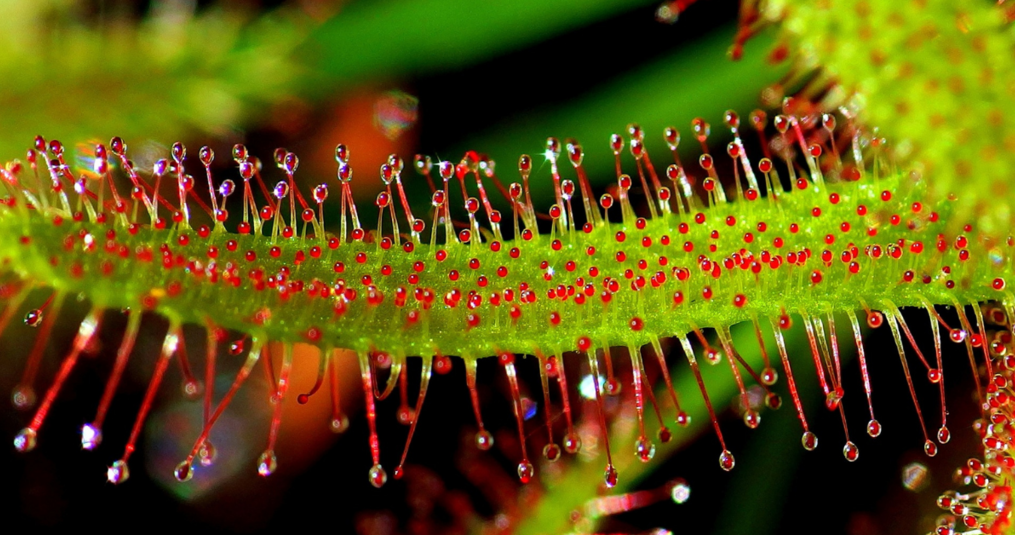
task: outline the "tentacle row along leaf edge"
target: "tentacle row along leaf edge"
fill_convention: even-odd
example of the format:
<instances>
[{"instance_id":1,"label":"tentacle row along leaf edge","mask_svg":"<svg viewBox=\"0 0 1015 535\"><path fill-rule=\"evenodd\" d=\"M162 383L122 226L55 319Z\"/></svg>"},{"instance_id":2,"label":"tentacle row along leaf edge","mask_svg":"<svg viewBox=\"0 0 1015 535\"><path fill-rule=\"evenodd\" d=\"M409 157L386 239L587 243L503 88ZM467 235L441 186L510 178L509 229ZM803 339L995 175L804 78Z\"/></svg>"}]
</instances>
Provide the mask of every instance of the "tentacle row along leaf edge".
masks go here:
<instances>
[{"instance_id":1,"label":"tentacle row along leaf edge","mask_svg":"<svg viewBox=\"0 0 1015 535\"><path fill-rule=\"evenodd\" d=\"M663 133L674 160L660 174L648 155L643 132L636 124L610 141L617 163L616 188L596 200L582 165L583 147L549 138L545 155L557 202L542 215L531 202L532 158L521 156L519 181L504 187L491 164L472 152L456 164L417 157L415 168L433 187L429 222L414 214L402 188L404 162L394 154L380 169L379 224L369 231L361 224L351 192L352 167L349 147L336 148L341 221L323 222L329 184L316 187L309 203L294 182L299 158L281 148L274 156L282 180L269 189L261 162L238 144L231 153L239 175L219 180L210 173L215 154L207 147L198 152L208 186L188 173L186 147L173 145L172 160L158 160L150 174L135 168L121 139L95 147L92 170L71 170L62 143L38 138L25 163L13 160L2 172L7 193L0 214L6 327L32 288L51 287L52 297L24 321L45 331L68 295L83 295L93 307L30 423L14 440L17 450L32 450L48 411L104 316L127 309L130 320L118 356L117 371L130 355L142 311L154 311L171 321L156 369L124 455L109 468L108 479L116 484L130 477L127 462L168 363L177 355L182 323L206 326L212 363L223 328L247 333L251 341L244 367L214 411L208 391L203 432L175 475L189 480L212 427L270 343L280 343L283 361L274 396L286 396L294 343L315 344L324 356L316 391L330 372L327 363L340 347L358 353L371 436L371 483L380 487L387 479L374 426L374 403L393 392L408 357L423 357L422 382L415 414L419 416L431 371L459 357L465 365L482 449L491 446L475 391L476 359L498 357L512 386L522 448L517 472L523 483L537 476L528 454L514 362L520 354L538 357L546 396L550 377L559 382L567 424L562 450L574 454L582 445L571 424L563 356L586 357L595 379L601 365L611 370L610 347L629 348L641 432L635 450L646 461L655 449L645 430L643 410L652 388L644 382L645 359L658 363L668 386L673 356L664 354L661 340L674 337L696 377L722 445L722 435L698 369L696 341L709 364L726 362L743 398L745 425L756 428L761 418L748 399L745 375L763 387L770 407L782 403L768 388L778 380L780 361L753 370L734 348L729 326L743 322L771 323L807 450L817 446L817 438L808 428L791 368L812 362L830 410L841 410L841 368L834 324L837 315L847 314L863 367L863 337L858 310L872 328L888 321L912 389L902 338L917 347L898 307L922 307L953 341L984 348L982 306L1007 322L1013 314L1011 238L988 235L953 217L949 202L929 202L920 176L895 170L877 152L881 139L864 135L848 118L837 128L835 115L774 117L774 136L800 152L786 152L778 166L768 157L752 162L741 139L739 115L729 110L724 121L735 137L726 150L734 165L733 184L724 187L705 144L711 126L697 119L692 126L704 152L697 163L706 177L699 186L677 157L678 132L669 128ZM802 318L812 351L807 360L791 363L781 332L792 327L791 315ZM115 371L95 421L82 427L85 448L101 443L101 422L120 376ZM269 476L277 465L274 446L282 416L278 402L258 472ZM14 401L32 406L39 349L33 353ZM928 432L917 402L928 456L950 438L943 398L939 431ZM485 186L495 184L512 210L510 219L496 210ZM930 382L942 382L939 337L937 361L920 356ZM234 194L243 198L234 233L225 201ZM560 457L547 404L547 458ZM688 423L676 390L668 391L677 426ZM956 306L962 325L948 326L935 309ZM866 380L870 435L881 433ZM607 447L605 485L613 487L618 477ZM611 371L605 383L595 382L596 398L617 387ZM734 455L723 446L719 461L725 471L734 468ZM766 137L764 113L750 115L759 136ZM847 436L843 456L855 461L859 450ZM454 222L451 204L460 204L467 220ZM385 385L375 377L381 367L390 369ZM173 196L162 193L164 181L176 186ZM400 478L409 443L393 476ZM672 436L661 419L660 441ZM467 181L475 184L480 198L470 196ZM702 333L714 330L718 349ZM634 177L623 172L633 159Z\"/></svg>"}]
</instances>

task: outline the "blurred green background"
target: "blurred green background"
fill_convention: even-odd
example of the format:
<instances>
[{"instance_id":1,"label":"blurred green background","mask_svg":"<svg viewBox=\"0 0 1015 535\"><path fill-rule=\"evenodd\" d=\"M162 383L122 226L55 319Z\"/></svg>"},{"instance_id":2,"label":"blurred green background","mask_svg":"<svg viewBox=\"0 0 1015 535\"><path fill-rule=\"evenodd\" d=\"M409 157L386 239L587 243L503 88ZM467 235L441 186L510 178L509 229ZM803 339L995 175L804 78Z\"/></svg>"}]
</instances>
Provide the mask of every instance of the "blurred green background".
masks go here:
<instances>
[{"instance_id":1,"label":"blurred green background","mask_svg":"<svg viewBox=\"0 0 1015 535\"><path fill-rule=\"evenodd\" d=\"M760 95L784 79L786 68L766 61L774 35L760 34L739 63L728 60L739 5L727 0L695 3L672 25L656 21L656 0L522 0L465 4L452 0L238 2L73 0L5 0L0 12L0 160L22 157L36 133L75 147L123 136L135 161L149 165L179 139L192 150L208 144L220 155L215 169L220 178L236 174L225 157L233 143L245 143L266 162L279 145L300 154L302 189L334 179L333 149L338 142L351 146L357 198L369 205L380 183L373 171L393 152L410 162L416 152L454 161L470 149L495 159L502 180L512 182L518 154L541 154L547 135L580 140L597 194L614 179L608 137L636 121L645 129L649 152L664 154L662 129L672 124L685 133L682 157L698 158L688 129L691 119L701 115L713 125L712 148L726 147L721 114L730 107L744 115L761 104ZM352 416L352 427L339 438L327 433L327 408L286 409L278 473L265 481L253 469L267 430L267 385L256 375L213 436L221 460L186 485L172 481L172 469L196 431L201 404L184 401L171 373L135 458L130 483L119 489L104 483L104 466L118 456L151 369L151 359L135 358L106 426L106 442L98 452L80 452L76 433L96 404L123 326L112 320L97 357L79 367L48 421L37 452L0 457L5 482L0 508L9 526L60 528L212 528L246 532L320 528L365 534L482 532L554 533L570 528L569 514L595 496L604 461L584 456L537 468L541 483L521 490L512 475L517 448L505 382L494 365L480 365L484 413L502 448L483 458L469 444L474 430L461 366L434 381L411 453L408 478L377 491L367 485L368 450L355 375L344 380L343 404ZM950 467L961 463L962 446L947 446L933 464L920 456L920 435L892 344L882 331L868 339L880 419L886 430L875 444L865 436L858 366L847 365L851 434L863 453L855 465L841 459L842 428L836 414L824 413L806 352L795 351L804 401L822 446L806 454L783 380L784 409L766 413L760 430L746 431L730 402L734 383L718 368L704 370L738 467L728 475L717 468L718 443L709 431L695 386L678 350L669 359L682 396L697 409L694 432L674 429L678 439L647 466L633 464L630 391L610 403L622 490L657 489L680 476L692 487L691 500L681 506L669 501L602 520L603 532L638 533L661 527L677 533L914 533L929 530L935 493L948 486ZM32 338L20 324L4 333L5 355L0 388L12 388ZM407 429L395 421L396 399L380 403L384 465L393 467ZM969 383L949 382L955 443L967 438ZM928 466L932 484L916 494L901 487L901 469L916 459ZM75 326L64 320L48 348L42 376L50 378ZM6 408L0 412L0 430L12 437L29 416ZM149 317L140 344L151 352L159 342L165 326ZM312 385L317 360L305 355L294 388ZM428 205L429 191L409 170L407 188L421 206ZM541 400L533 361L521 363L527 389ZM596 409L573 394L581 423L595 422ZM546 166L533 177L537 199L550 193ZM588 370L569 362L573 393ZM529 423L533 452L543 441L538 419ZM219 393L239 363L223 361ZM625 354L614 354L621 378L630 377ZM187 336L199 356L201 332ZM958 370L962 356L947 355Z\"/></svg>"}]
</instances>

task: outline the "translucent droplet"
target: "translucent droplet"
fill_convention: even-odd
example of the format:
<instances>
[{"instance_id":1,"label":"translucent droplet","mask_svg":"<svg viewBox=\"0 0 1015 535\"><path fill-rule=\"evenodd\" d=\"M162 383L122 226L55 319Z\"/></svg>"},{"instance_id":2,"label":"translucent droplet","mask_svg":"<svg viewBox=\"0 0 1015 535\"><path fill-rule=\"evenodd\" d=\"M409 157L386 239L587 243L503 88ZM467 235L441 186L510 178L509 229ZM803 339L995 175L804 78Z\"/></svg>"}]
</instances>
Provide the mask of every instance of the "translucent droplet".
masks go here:
<instances>
[{"instance_id":1,"label":"translucent droplet","mask_svg":"<svg viewBox=\"0 0 1015 535\"><path fill-rule=\"evenodd\" d=\"M658 430L657 435L661 442L665 444L669 442L672 438L672 434L667 427L663 427Z\"/></svg>"},{"instance_id":2,"label":"translucent droplet","mask_svg":"<svg viewBox=\"0 0 1015 535\"><path fill-rule=\"evenodd\" d=\"M564 439L563 444L565 451L570 454L575 454L579 452L581 448L582 443L580 437L577 433L572 432L566 435Z\"/></svg>"},{"instance_id":3,"label":"translucent droplet","mask_svg":"<svg viewBox=\"0 0 1015 535\"><path fill-rule=\"evenodd\" d=\"M279 181L276 185L273 191L275 197L280 200L286 197L289 192L289 188L288 183L284 181Z\"/></svg>"},{"instance_id":4,"label":"translucent droplet","mask_svg":"<svg viewBox=\"0 0 1015 535\"><path fill-rule=\"evenodd\" d=\"M174 475L177 480L181 482L189 481L193 476L193 471L191 463L187 461L181 461L176 467L174 471Z\"/></svg>"},{"instance_id":5,"label":"translucent droplet","mask_svg":"<svg viewBox=\"0 0 1015 535\"><path fill-rule=\"evenodd\" d=\"M171 151L173 159L178 163L181 163L186 157L186 148L181 142L177 142L173 144Z\"/></svg>"},{"instance_id":6,"label":"translucent droplet","mask_svg":"<svg viewBox=\"0 0 1015 535\"><path fill-rule=\"evenodd\" d=\"M858 449L856 445L850 441L847 441L843 448L843 454L847 461L854 462L858 459L859 453Z\"/></svg>"},{"instance_id":7,"label":"translucent droplet","mask_svg":"<svg viewBox=\"0 0 1015 535\"><path fill-rule=\"evenodd\" d=\"M673 482L671 490L671 499L678 504L683 504L689 499L691 488L684 479L678 479Z\"/></svg>"},{"instance_id":8,"label":"translucent droplet","mask_svg":"<svg viewBox=\"0 0 1015 535\"><path fill-rule=\"evenodd\" d=\"M775 384L778 380L779 375L777 371L770 367L765 367L762 371L761 375L762 383L767 386L771 386Z\"/></svg>"},{"instance_id":9,"label":"translucent droplet","mask_svg":"<svg viewBox=\"0 0 1015 535\"><path fill-rule=\"evenodd\" d=\"M299 159L295 153L290 152L285 155L283 162L283 166L286 172L290 174L295 173L298 168L299 163Z\"/></svg>"},{"instance_id":10,"label":"translucent droplet","mask_svg":"<svg viewBox=\"0 0 1015 535\"><path fill-rule=\"evenodd\" d=\"M882 428L880 423L875 419L873 419L868 422L867 429L868 435L873 438L875 438L880 435Z\"/></svg>"},{"instance_id":11,"label":"translucent droplet","mask_svg":"<svg viewBox=\"0 0 1015 535\"><path fill-rule=\"evenodd\" d=\"M335 151L335 158L337 163L348 163L350 154L348 147L344 144L337 144Z\"/></svg>"},{"instance_id":12,"label":"translucent droplet","mask_svg":"<svg viewBox=\"0 0 1015 535\"><path fill-rule=\"evenodd\" d=\"M15 449L20 452L27 452L32 450L36 447L37 437L36 431L30 428L23 428L16 436L13 441Z\"/></svg>"},{"instance_id":13,"label":"translucent droplet","mask_svg":"<svg viewBox=\"0 0 1015 535\"><path fill-rule=\"evenodd\" d=\"M332 432L336 434L342 433L349 428L349 418L344 414L342 414L337 417L332 419L330 422L329 427Z\"/></svg>"},{"instance_id":14,"label":"translucent droplet","mask_svg":"<svg viewBox=\"0 0 1015 535\"><path fill-rule=\"evenodd\" d=\"M199 157L201 161L204 166L210 166L213 161L215 156L214 152L211 148L207 146L203 146L199 151Z\"/></svg>"},{"instance_id":15,"label":"translucent droplet","mask_svg":"<svg viewBox=\"0 0 1015 535\"><path fill-rule=\"evenodd\" d=\"M642 437L637 440L635 446L635 455L643 462L648 462L654 457L656 450L655 445L650 441Z\"/></svg>"},{"instance_id":16,"label":"translucent droplet","mask_svg":"<svg viewBox=\"0 0 1015 535\"><path fill-rule=\"evenodd\" d=\"M383 468L380 464L373 465L369 471L369 482L376 488L380 488L387 482L387 475Z\"/></svg>"},{"instance_id":17,"label":"translucent droplet","mask_svg":"<svg viewBox=\"0 0 1015 535\"><path fill-rule=\"evenodd\" d=\"M277 459L273 450L265 450L260 456L258 460L257 470L259 475L263 477L267 477L273 474L277 468Z\"/></svg>"},{"instance_id":18,"label":"translucent droplet","mask_svg":"<svg viewBox=\"0 0 1015 535\"><path fill-rule=\"evenodd\" d=\"M12 402L14 407L20 410L23 410L34 406L36 399L36 395L34 390L32 387L25 385L19 385L13 390L12 397Z\"/></svg>"},{"instance_id":19,"label":"translucent droplet","mask_svg":"<svg viewBox=\"0 0 1015 535\"><path fill-rule=\"evenodd\" d=\"M200 396L203 391L203 386L201 382L196 380L183 381L182 390L184 394L188 399L193 400Z\"/></svg>"},{"instance_id":20,"label":"translucent droplet","mask_svg":"<svg viewBox=\"0 0 1015 535\"><path fill-rule=\"evenodd\" d=\"M818 443L818 439L814 433L809 431L803 433L801 438L801 442L805 450L809 451L813 451L817 447Z\"/></svg>"},{"instance_id":21,"label":"translucent droplet","mask_svg":"<svg viewBox=\"0 0 1015 535\"><path fill-rule=\"evenodd\" d=\"M943 426L938 430L937 436L939 443L944 444L948 443L950 439L950 432L947 427Z\"/></svg>"},{"instance_id":22,"label":"translucent droplet","mask_svg":"<svg viewBox=\"0 0 1015 535\"><path fill-rule=\"evenodd\" d=\"M81 441L82 449L90 451L95 449L102 441L102 431L92 424L86 424L82 426L81 435Z\"/></svg>"},{"instance_id":23,"label":"translucent droplet","mask_svg":"<svg viewBox=\"0 0 1015 535\"><path fill-rule=\"evenodd\" d=\"M759 413L753 409L749 409L744 413L743 418L745 425L752 429L756 429L760 424L761 417Z\"/></svg>"},{"instance_id":24,"label":"translucent droplet","mask_svg":"<svg viewBox=\"0 0 1015 535\"><path fill-rule=\"evenodd\" d=\"M543 451L544 458L551 462L555 462L560 458L561 454L561 448L555 443L549 443L544 446Z\"/></svg>"},{"instance_id":25,"label":"translucent droplet","mask_svg":"<svg viewBox=\"0 0 1015 535\"><path fill-rule=\"evenodd\" d=\"M606 468L604 474L604 482L607 488L613 488L617 483L618 479L618 475L617 471L613 465L609 464Z\"/></svg>"},{"instance_id":26,"label":"translucent droplet","mask_svg":"<svg viewBox=\"0 0 1015 535\"><path fill-rule=\"evenodd\" d=\"M230 196L235 190L235 184L231 179L226 179L220 184L219 189L219 194L224 197Z\"/></svg>"},{"instance_id":27,"label":"translucent droplet","mask_svg":"<svg viewBox=\"0 0 1015 535\"><path fill-rule=\"evenodd\" d=\"M484 429L476 433L475 441L477 448L483 451L487 451L492 447L494 443L494 439L491 433Z\"/></svg>"},{"instance_id":28,"label":"translucent droplet","mask_svg":"<svg viewBox=\"0 0 1015 535\"><path fill-rule=\"evenodd\" d=\"M244 350L244 340L240 339L230 344L229 351L230 355L237 355L241 354Z\"/></svg>"},{"instance_id":29,"label":"translucent droplet","mask_svg":"<svg viewBox=\"0 0 1015 535\"><path fill-rule=\"evenodd\" d=\"M110 483L117 484L125 482L129 477L129 470L125 461L121 460L116 460L111 466L107 468L107 479Z\"/></svg>"},{"instance_id":30,"label":"translucent droplet","mask_svg":"<svg viewBox=\"0 0 1015 535\"><path fill-rule=\"evenodd\" d=\"M715 365L719 364L722 360L722 356L720 352L713 348L707 348L704 354L706 361L711 365Z\"/></svg>"},{"instance_id":31,"label":"translucent droplet","mask_svg":"<svg viewBox=\"0 0 1015 535\"><path fill-rule=\"evenodd\" d=\"M532 464L527 459L523 459L518 465L517 470L518 475L521 482L525 484L529 483L534 476L534 468Z\"/></svg>"},{"instance_id":32,"label":"translucent droplet","mask_svg":"<svg viewBox=\"0 0 1015 535\"><path fill-rule=\"evenodd\" d=\"M735 465L735 458L728 450L724 450L721 454L719 460L720 467L725 471L731 471Z\"/></svg>"},{"instance_id":33,"label":"translucent droplet","mask_svg":"<svg viewBox=\"0 0 1015 535\"><path fill-rule=\"evenodd\" d=\"M198 456L201 466L208 467L213 464L217 457L217 450L211 442L206 440L201 446L198 451Z\"/></svg>"},{"instance_id":34,"label":"translucent droplet","mask_svg":"<svg viewBox=\"0 0 1015 535\"><path fill-rule=\"evenodd\" d=\"M41 324L43 317L43 312L39 309L34 309L27 313L24 319L25 324L31 327L37 327Z\"/></svg>"},{"instance_id":35,"label":"translucent droplet","mask_svg":"<svg viewBox=\"0 0 1015 535\"><path fill-rule=\"evenodd\" d=\"M926 455L930 457L934 457L937 453L938 449L936 444L930 440L926 440L924 444L924 450Z\"/></svg>"},{"instance_id":36,"label":"translucent droplet","mask_svg":"<svg viewBox=\"0 0 1015 535\"><path fill-rule=\"evenodd\" d=\"M316 186L313 192L314 200L319 203L323 203L327 199L328 195L328 189L325 184L321 184Z\"/></svg>"}]
</instances>

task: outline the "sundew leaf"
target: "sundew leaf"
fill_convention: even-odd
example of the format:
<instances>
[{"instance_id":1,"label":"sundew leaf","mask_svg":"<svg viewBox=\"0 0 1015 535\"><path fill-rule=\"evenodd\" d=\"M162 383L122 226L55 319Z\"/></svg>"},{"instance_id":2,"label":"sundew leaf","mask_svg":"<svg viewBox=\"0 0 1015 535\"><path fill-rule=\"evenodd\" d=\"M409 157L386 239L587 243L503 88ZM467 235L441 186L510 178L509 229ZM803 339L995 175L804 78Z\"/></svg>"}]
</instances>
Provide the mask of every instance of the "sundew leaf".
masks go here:
<instances>
[{"instance_id":1,"label":"sundew leaf","mask_svg":"<svg viewBox=\"0 0 1015 535\"><path fill-rule=\"evenodd\" d=\"M765 17L779 21L792 47L800 50L796 58L800 68L824 68L852 100L847 104L859 112L866 123L876 128L895 146L897 155L917 165L938 197L956 194L968 213L975 213L985 230L1007 231L1011 224L1011 170L1015 168L1015 118L1011 112L1015 96L1015 32L1003 9L988 2L951 2L944 0L884 3L855 0L804 2L778 0L759 3Z\"/></svg>"}]
</instances>

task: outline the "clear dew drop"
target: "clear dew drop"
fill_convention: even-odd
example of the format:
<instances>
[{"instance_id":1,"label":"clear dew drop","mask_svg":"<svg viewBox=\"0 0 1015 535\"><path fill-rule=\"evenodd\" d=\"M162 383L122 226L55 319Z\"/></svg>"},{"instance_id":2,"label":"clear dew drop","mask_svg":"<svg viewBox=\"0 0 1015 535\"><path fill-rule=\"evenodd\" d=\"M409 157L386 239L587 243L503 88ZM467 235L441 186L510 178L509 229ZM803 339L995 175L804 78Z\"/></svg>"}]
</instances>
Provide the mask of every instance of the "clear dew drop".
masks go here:
<instances>
[{"instance_id":1,"label":"clear dew drop","mask_svg":"<svg viewBox=\"0 0 1015 535\"><path fill-rule=\"evenodd\" d=\"M90 451L94 450L102 441L102 431L92 424L86 424L82 426L81 433L81 445L82 449Z\"/></svg>"},{"instance_id":2,"label":"clear dew drop","mask_svg":"<svg viewBox=\"0 0 1015 535\"><path fill-rule=\"evenodd\" d=\"M117 484L125 482L129 477L129 470L126 462L122 460L117 460L112 465L107 468L107 479L110 483Z\"/></svg>"},{"instance_id":3,"label":"clear dew drop","mask_svg":"<svg viewBox=\"0 0 1015 535\"><path fill-rule=\"evenodd\" d=\"M761 377L762 383L767 386L771 386L775 384L778 380L779 375L777 371L771 367L767 367L762 370Z\"/></svg>"},{"instance_id":4,"label":"clear dew drop","mask_svg":"<svg viewBox=\"0 0 1015 535\"><path fill-rule=\"evenodd\" d=\"M879 436L882 430L881 424L875 418L869 421L867 428L867 432L870 437L875 438Z\"/></svg>"},{"instance_id":5,"label":"clear dew drop","mask_svg":"<svg viewBox=\"0 0 1015 535\"><path fill-rule=\"evenodd\" d=\"M727 450L723 450L719 458L719 463L721 468L725 471L730 471L734 468L735 464L735 459L733 455Z\"/></svg>"},{"instance_id":6,"label":"clear dew drop","mask_svg":"<svg viewBox=\"0 0 1015 535\"><path fill-rule=\"evenodd\" d=\"M543 452L544 458L551 462L556 462L560 458L561 454L561 450L560 446L555 443L549 443L543 447Z\"/></svg>"},{"instance_id":7,"label":"clear dew drop","mask_svg":"<svg viewBox=\"0 0 1015 535\"><path fill-rule=\"evenodd\" d=\"M219 189L219 194L224 197L229 197L235 190L235 183L230 179L226 179L220 184Z\"/></svg>"},{"instance_id":8,"label":"clear dew drop","mask_svg":"<svg viewBox=\"0 0 1015 535\"><path fill-rule=\"evenodd\" d=\"M380 488L387 482L387 475L381 464L374 464L369 471L369 482L376 488Z\"/></svg>"},{"instance_id":9,"label":"clear dew drop","mask_svg":"<svg viewBox=\"0 0 1015 535\"><path fill-rule=\"evenodd\" d=\"M338 434L342 433L348 429L349 425L349 420L347 415L342 414L335 418L330 421L329 428L333 433Z\"/></svg>"},{"instance_id":10,"label":"clear dew drop","mask_svg":"<svg viewBox=\"0 0 1015 535\"><path fill-rule=\"evenodd\" d=\"M190 462L186 461L181 461L176 467L174 471L174 475L177 480L181 482L185 482L190 480L193 476L193 468Z\"/></svg>"},{"instance_id":11,"label":"clear dew drop","mask_svg":"<svg viewBox=\"0 0 1015 535\"><path fill-rule=\"evenodd\" d=\"M211 442L206 440L201 446L198 451L199 464L204 467L209 467L214 463L217 457L217 450Z\"/></svg>"},{"instance_id":12,"label":"clear dew drop","mask_svg":"<svg viewBox=\"0 0 1015 535\"><path fill-rule=\"evenodd\" d=\"M32 387L25 385L19 385L12 391L12 403L14 407L20 410L24 410L33 406L36 401L36 395L34 390Z\"/></svg>"},{"instance_id":13,"label":"clear dew drop","mask_svg":"<svg viewBox=\"0 0 1015 535\"><path fill-rule=\"evenodd\" d=\"M854 462L858 459L859 453L858 447L851 441L847 441L843 448L843 454L847 461Z\"/></svg>"},{"instance_id":14,"label":"clear dew drop","mask_svg":"<svg viewBox=\"0 0 1015 535\"><path fill-rule=\"evenodd\" d=\"M923 447L924 451L927 456L932 457L936 456L938 449L937 445L931 440L926 440Z\"/></svg>"},{"instance_id":15,"label":"clear dew drop","mask_svg":"<svg viewBox=\"0 0 1015 535\"><path fill-rule=\"evenodd\" d=\"M704 357L709 364L714 366L722 362L722 357L721 353L717 350L713 348L707 348L704 353Z\"/></svg>"},{"instance_id":16,"label":"clear dew drop","mask_svg":"<svg viewBox=\"0 0 1015 535\"><path fill-rule=\"evenodd\" d=\"M267 477L273 474L277 468L277 458L273 450L265 450L260 456L258 460L257 470L259 475L263 477Z\"/></svg>"},{"instance_id":17,"label":"clear dew drop","mask_svg":"<svg viewBox=\"0 0 1015 535\"><path fill-rule=\"evenodd\" d=\"M579 452L582 444L580 436L576 433L573 432L566 435L564 439L563 445L566 452L570 454L575 454Z\"/></svg>"},{"instance_id":18,"label":"clear dew drop","mask_svg":"<svg viewBox=\"0 0 1015 535\"><path fill-rule=\"evenodd\" d=\"M672 438L672 433L667 427L663 427L658 430L657 435L661 442L665 444L669 442Z\"/></svg>"},{"instance_id":19,"label":"clear dew drop","mask_svg":"<svg viewBox=\"0 0 1015 535\"><path fill-rule=\"evenodd\" d=\"M606 468L604 474L604 482L607 488L613 488L617 483L618 479L618 475L617 471L613 465L609 464Z\"/></svg>"},{"instance_id":20,"label":"clear dew drop","mask_svg":"<svg viewBox=\"0 0 1015 535\"><path fill-rule=\"evenodd\" d=\"M32 450L36 447L37 437L36 431L30 428L24 428L14 438L13 443L16 450L20 452L27 452Z\"/></svg>"},{"instance_id":21,"label":"clear dew drop","mask_svg":"<svg viewBox=\"0 0 1015 535\"><path fill-rule=\"evenodd\" d=\"M752 409L750 409L745 412L743 416L743 420L746 426L752 429L756 429L760 425L761 417L759 413Z\"/></svg>"},{"instance_id":22,"label":"clear dew drop","mask_svg":"<svg viewBox=\"0 0 1015 535\"><path fill-rule=\"evenodd\" d=\"M685 503L689 499L690 495L691 489L687 482L683 479L678 479L672 482L672 486L670 492L670 496L674 503L681 504Z\"/></svg>"},{"instance_id":23,"label":"clear dew drop","mask_svg":"<svg viewBox=\"0 0 1015 535\"><path fill-rule=\"evenodd\" d=\"M947 427L943 426L938 430L937 436L939 443L944 444L948 443L950 440L950 432Z\"/></svg>"},{"instance_id":24,"label":"clear dew drop","mask_svg":"<svg viewBox=\"0 0 1015 535\"><path fill-rule=\"evenodd\" d=\"M203 386L201 382L197 380L184 381L182 388L182 392L188 399L193 400L197 399L203 393Z\"/></svg>"},{"instance_id":25,"label":"clear dew drop","mask_svg":"<svg viewBox=\"0 0 1015 535\"><path fill-rule=\"evenodd\" d=\"M637 440L635 446L635 455L643 462L647 463L653 458L656 452L656 447L652 442L643 437Z\"/></svg>"},{"instance_id":26,"label":"clear dew drop","mask_svg":"<svg viewBox=\"0 0 1015 535\"><path fill-rule=\"evenodd\" d=\"M813 451L818 445L818 438L813 432L807 431L803 433L801 438L801 442L804 449L808 451Z\"/></svg>"},{"instance_id":27,"label":"clear dew drop","mask_svg":"<svg viewBox=\"0 0 1015 535\"><path fill-rule=\"evenodd\" d=\"M475 441L477 448L483 451L486 451L493 447L494 439L491 433L484 429L476 433Z\"/></svg>"},{"instance_id":28,"label":"clear dew drop","mask_svg":"<svg viewBox=\"0 0 1015 535\"><path fill-rule=\"evenodd\" d=\"M931 383L936 384L940 382L942 374L940 370L936 368L931 368L927 373L928 379Z\"/></svg>"},{"instance_id":29,"label":"clear dew drop","mask_svg":"<svg viewBox=\"0 0 1015 535\"><path fill-rule=\"evenodd\" d=\"M43 317L43 312L39 309L35 309L30 311L25 315L24 320L25 324L31 327L37 327L41 324Z\"/></svg>"},{"instance_id":30,"label":"clear dew drop","mask_svg":"<svg viewBox=\"0 0 1015 535\"><path fill-rule=\"evenodd\" d=\"M530 482L534 476L535 471L532 463L527 460L529 459L524 459L518 464L517 471L521 483L526 484Z\"/></svg>"}]
</instances>

